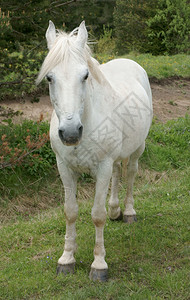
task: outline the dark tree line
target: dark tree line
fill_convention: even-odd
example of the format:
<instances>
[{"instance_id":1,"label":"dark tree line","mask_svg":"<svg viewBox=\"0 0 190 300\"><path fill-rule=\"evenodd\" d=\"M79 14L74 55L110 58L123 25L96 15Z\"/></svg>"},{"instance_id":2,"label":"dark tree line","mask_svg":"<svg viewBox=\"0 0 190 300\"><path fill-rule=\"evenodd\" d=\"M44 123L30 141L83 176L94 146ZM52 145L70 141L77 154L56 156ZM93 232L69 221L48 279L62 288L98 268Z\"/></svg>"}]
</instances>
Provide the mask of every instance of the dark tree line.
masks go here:
<instances>
[{"instance_id":1,"label":"dark tree line","mask_svg":"<svg viewBox=\"0 0 190 300\"><path fill-rule=\"evenodd\" d=\"M44 37L44 33L48 25L48 20L51 19L56 25L58 29L71 30L78 26L82 20L85 20L87 25L89 25L89 29L93 31L96 36L99 36L102 32L103 24L108 24L113 28L113 12L116 1L112 0L57 0L31 0L33 1L25 0L20 1L16 0L11 0L7 1L1 1L0 5L1 11L0 22L2 30L0 34L1 36L0 47L5 47L14 48L16 41L19 43L32 44L37 43Z\"/></svg>"},{"instance_id":2,"label":"dark tree line","mask_svg":"<svg viewBox=\"0 0 190 300\"><path fill-rule=\"evenodd\" d=\"M47 50L46 43L44 36L50 19L54 22L57 28L70 31L79 25L82 20L85 20L92 38L96 39L98 42L94 49L96 53L105 55L125 54L131 51L142 52L142 53L149 52L155 55L165 54L190 53L190 0L19 0L0 0L0 99L7 96L16 97L28 93L32 93L36 90L35 83L36 77Z\"/></svg>"},{"instance_id":3,"label":"dark tree line","mask_svg":"<svg viewBox=\"0 0 190 300\"><path fill-rule=\"evenodd\" d=\"M0 0L0 24L1 28L0 35L0 47L12 50L17 50L18 45L38 45L40 41L44 41L44 34L47 27L49 18L56 23L57 27L67 30L71 30L79 25L82 20L84 20L97 39L103 32L103 27L108 26L112 30L116 45L116 50L120 53L126 53L133 50L141 52L150 52L154 54L168 53L171 54L182 52L188 52L190 47L190 0L39 0L24 0L20 1L16 0Z\"/></svg>"},{"instance_id":4,"label":"dark tree line","mask_svg":"<svg viewBox=\"0 0 190 300\"><path fill-rule=\"evenodd\" d=\"M165 53L172 54L183 52L190 52L190 0L117 0L114 12L114 21L116 41L116 45L118 49L121 49L121 52L125 53L132 50L143 52L150 52L157 55Z\"/></svg>"}]
</instances>

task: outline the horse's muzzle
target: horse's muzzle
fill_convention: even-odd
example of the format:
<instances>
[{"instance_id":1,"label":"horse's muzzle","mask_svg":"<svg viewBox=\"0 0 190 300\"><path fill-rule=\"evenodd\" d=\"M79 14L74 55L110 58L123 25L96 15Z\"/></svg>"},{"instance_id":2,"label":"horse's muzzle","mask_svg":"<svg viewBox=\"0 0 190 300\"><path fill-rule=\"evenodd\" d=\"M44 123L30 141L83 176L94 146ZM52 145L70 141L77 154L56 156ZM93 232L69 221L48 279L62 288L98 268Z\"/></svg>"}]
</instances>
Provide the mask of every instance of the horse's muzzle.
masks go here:
<instances>
[{"instance_id":1,"label":"horse's muzzle","mask_svg":"<svg viewBox=\"0 0 190 300\"><path fill-rule=\"evenodd\" d=\"M58 133L60 138L64 145L71 146L77 145L80 141L82 136L83 128L83 127L81 123L75 128L68 127L63 128L59 128Z\"/></svg>"}]
</instances>

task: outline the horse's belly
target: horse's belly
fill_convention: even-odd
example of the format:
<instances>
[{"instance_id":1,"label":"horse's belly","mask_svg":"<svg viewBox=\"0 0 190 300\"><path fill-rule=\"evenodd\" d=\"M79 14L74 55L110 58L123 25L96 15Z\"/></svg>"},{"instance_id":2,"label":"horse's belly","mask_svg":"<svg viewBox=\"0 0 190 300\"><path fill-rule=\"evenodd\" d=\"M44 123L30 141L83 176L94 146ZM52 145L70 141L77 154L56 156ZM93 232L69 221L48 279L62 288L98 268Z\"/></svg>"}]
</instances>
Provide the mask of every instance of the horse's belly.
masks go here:
<instances>
[{"instance_id":1,"label":"horse's belly","mask_svg":"<svg viewBox=\"0 0 190 300\"><path fill-rule=\"evenodd\" d=\"M127 120L126 123L124 125L124 130L126 138L123 139L122 147L120 156L122 159L127 157L131 155L137 148L143 144L148 134L150 127L151 122L150 119L145 119L143 118L134 124L127 124Z\"/></svg>"},{"instance_id":2,"label":"horse's belly","mask_svg":"<svg viewBox=\"0 0 190 300\"><path fill-rule=\"evenodd\" d=\"M118 118L118 123L122 121L123 134L122 147L120 157L124 158L131 155L145 140L148 134L149 129L152 121L152 114L153 114L151 102L149 98L142 88L139 93L131 92L127 94L126 98L122 100L114 111Z\"/></svg>"}]
</instances>

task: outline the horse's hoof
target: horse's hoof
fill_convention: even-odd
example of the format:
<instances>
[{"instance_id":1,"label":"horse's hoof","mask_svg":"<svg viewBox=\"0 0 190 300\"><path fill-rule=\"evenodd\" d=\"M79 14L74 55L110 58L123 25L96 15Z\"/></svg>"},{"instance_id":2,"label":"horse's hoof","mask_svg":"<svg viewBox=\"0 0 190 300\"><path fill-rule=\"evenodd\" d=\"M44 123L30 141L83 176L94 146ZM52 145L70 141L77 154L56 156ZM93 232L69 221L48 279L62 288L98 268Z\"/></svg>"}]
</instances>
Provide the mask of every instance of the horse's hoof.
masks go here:
<instances>
[{"instance_id":1,"label":"horse's hoof","mask_svg":"<svg viewBox=\"0 0 190 300\"><path fill-rule=\"evenodd\" d=\"M91 268L90 275L89 273L89 278L94 281L106 282L108 279L108 269L99 269Z\"/></svg>"},{"instance_id":2,"label":"horse's hoof","mask_svg":"<svg viewBox=\"0 0 190 300\"><path fill-rule=\"evenodd\" d=\"M123 215L122 211L120 211L120 215L115 219L110 218L111 221L119 221L123 219Z\"/></svg>"},{"instance_id":3,"label":"horse's hoof","mask_svg":"<svg viewBox=\"0 0 190 300\"><path fill-rule=\"evenodd\" d=\"M136 215L127 216L129 215L124 215L123 219L124 221L124 223L133 224L131 223L137 222L137 218Z\"/></svg>"},{"instance_id":4,"label":"horse's hoof","mask_svg":"<svg viewBox=\"0 0 190 300\"><path fill-rule=\"evenodd\" d=\"M66 264L64 265L58 264L57 269L57 275L61 273L65 274L65 275L69 274L73 274L74 273L75 263L71 263L73 264Z\"/></svg>"}]
</instances>

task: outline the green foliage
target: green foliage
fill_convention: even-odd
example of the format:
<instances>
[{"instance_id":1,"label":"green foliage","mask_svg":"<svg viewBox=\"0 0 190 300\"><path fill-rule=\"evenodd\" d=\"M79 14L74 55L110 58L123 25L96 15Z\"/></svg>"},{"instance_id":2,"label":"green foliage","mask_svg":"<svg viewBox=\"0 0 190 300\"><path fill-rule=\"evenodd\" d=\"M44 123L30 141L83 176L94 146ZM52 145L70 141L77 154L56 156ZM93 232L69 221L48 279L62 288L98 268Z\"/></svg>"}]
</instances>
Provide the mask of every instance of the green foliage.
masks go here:
<instances>
[{"instance_id":1,"label":"green foliage","mask_svg":"<svg viewBox=\"0 0 190 300\"><path fill-rule=\"evenodd\" d=\"M152 1L148 0L144 1L134 0L127 1L123 0L117 0L115 8L113 18L114 16L115 35L116 43L116 47L118 54L122 54L127 53L131 51L135 51L146 52L147 36L146 32L147 28L146 22L154 13L155 8L157 4L156 0L154 6L152 6Z\"/></svg>"},{"instance_id":2,"label":"green foliage","mask_svg":"<svg viewBox=\"0 0 190 300\"><path fill-rule=\"evenodd\" d=\"M112 28L111 30L108 26L107 29L104 25L103 30L104 28L104 32L100 37L100 38L94 48L95 52L95 57L98 61L98 62L102 64L110 60L115 58L115 38L114 40L113 35Z\"/></svg>"},{"instance_id":3,"label":"green foliage","mask_svg":"<svg viewBox=\"0 0 190 300\"><path fill-rule=\"evenodd\" d=\"M92 28L96 35L101 35L103 24L108 24L113 27L113 20L112 15L115 4L115 0L84 0L70 1L66 0L60 1L47 0L37 1L38 0L30 1L24 0L18 3L16 0L10 0L8 1L1 1L0 5L2 13L0 16L1 31L0 36L0 47L15 51L15 41L20 44L25 45L25 44L34 46L38 45L40 40L44 39L44 35L48 25L48 20L55 21L56 26L61 29L72 30L79 25L82 20L85 20L87 25Z\"/></svg>"},{"instance_id":4,"label":"green foliage","mask_svg":"<svg viewBox=\"0 0 190 300\"><path fill-rule=\"evenodd\" d=\"M5 119L6 125L0 124L1 147L0 154L1 162L0 166L1 177L6 181L13 169L16 172L20 172L21 170L26 174L38 177L44 174L50 170L55 162L55 157L51 149L49 141L49 124L46 122L35 122L26 120L21 124L13 124L11 119Z\"/></svg>"},{"instance_id":5,"label":"green foliage","mask_svg":"<svg viewBox=\"0 0 190 300\"><path fill-rule=\"evenodd\" d=\"M152 1L148 0L144 1L132 0L134 1L117 0L114 12L114 20L116 40L116 46L119 54L127 53L131 51L150 52L155 55L163 54L164 53L172 54L188 52L190 47L190 42L189 38L190 34L190 8L187 0L158 0L154 1L154 5L152 5Z\"/></svg>"},{"instance_id":6,"label":"green foliage","mask_svg":"<svg viewBox=\"0 0 190 300\"><path fill-rule=\"evenodd\" d=\"M158 54L166 52L166 53L173 54L189 51L190 47L190 7L186 0L159 0L159 6L156 11L154 16L147 21L148 29L147 33L148 35L148 50L154 54L158 55Z\"/></svg>"},{"instance_id":7,"label":"green foliage","mask_svg":"<svg viewBox=\"0 0 190 300\"><path fill-rule=\"evenodd\" d=\"M3 63L0 63L2 71L3 78L0 84L1 89L0 100L6 98L7 96L12 98L17 96L24 97L27 93L37 94L42 93L47 93L47 86L46 82L43 82L36 88L35 81L43 60L46 54L46 51L34 52L23 51L10 53L5 49ZM131 59L140 64L146 71L149 77L154 77L160 79L174 76L185 77L189 77L190 71L190 56L188 55L181 54L170 56L153 56L150 54L140 54L131 53L122 57ZM117 57L114 53L115 41L111 36L111 30L105 29L105 35L102 36L97 46L100 52L96 51L95 57L100 63L104 63ZM15 85L11 83L15 81Z\"/></svg>"},{"instance_id":8,"label":"green foliage","mask_svg":"<svg viewBox=\"0 0 190 300\"><path fill-rule=\"evenodd\" d=\"M114 55L115 51L115 40L113 38L113 30L108 27L106 28L105 24L103 27L103 34L101 35L95 48L95 52L98 54L105 54L111 56L109 55Z\"/></svg>"},{"instance_id":9,"label":"green foliage","mask_svg":"<svg viewBox=\"0 0 190 300\"><path fill-rule=\"evenodd\" d=\"M114 58L116 54L127 53L131 51L142 52L152 52L153 54L168 53L188 52L189 47L190 17L190 10L186 0L181 1L159 0L154 1L154 7L151 0L142 1L136 0L125 1L125 0L110 1L94 0L62 1L60 2L47 0L39 1L29 1L25 0L20 3L15 0L10 0L7 4L6 0L0 4L0 23L1 27L0 38L0 68L1 74L0 87L1 89L0 100L7 97L23 97L27 94L46 93L48 88L43 83L38 87L34 86L36 77L47 51L46 43L44 35L48 25L48 20L51 19L55 22L56 27L65 30L71 30L79 25L80 21L85 19L88 30L94 33L96 37L100 37L95 48L95 57L102 63ZM168 64L162 67L162 74L155 72L157 65L150 68L150 74L159 78L183 74L183 69L188 71L189 66L182 62L181 67L176 63L176 66Z\"/></svg>"},{"instance_id":10,"label":"green foliage","mask_svg":"<svg viewBox=\"0 0 190 300\"><path fill-rule=\"evenodd\" d=\"M60 1L45 0L41 1L30 1L24 0L19 3L15 0L11 0L7 2L5 1L0 4L0 23L1 27L0 38L0 62L1 78L0 82L1 92L0 99L4 98L8 96L15 97L38 92L46 92L45 86L41 85L37 89L35 85L35 80L46 52L46 48L45 32L48 26L48 19L54 21L57 28L70 31L79 25L82 20L85 20L88 27L97 37L103 33L103 25L106 24L113 28L113 17L112 17L115 1L88 0L70 1L65 0L60 2Z\"/></svg>"},{"instance_id":11,"label":"green foliage","mask_svg":"<svg viewBox=\"0 0 190 300\"><path fill-rule=\"evenodd\" d=\"M46 53L46 51L34 51L31 49L24 49L21 47L20 51L10 52L6 49L0 49L0 53L1 61L0 60L1 75L2 75L0 84L1 88L0 100L8 96L13 98L18 96L22 96L33 93L41 91L45 92L45 86L43 83L37 90L35 83L36 78Z\"/></svg>"},{"instance_id":12,"label":"green foliage","mask_svg":"<svg viewBox=\"0 0 190 300\"><path fill-rule=\"evenodd\" d=\"M34 181L38 181L42 177L46 177L51 173L52 175L52 169L55 164L55 156L50 146L49 137L49 124L46 122L35 122L26 120L21 124L13 124L11 119L6 119L6 125L0 124L0 134L1 138L0 143L0 175L1 179L0 188L0 194L3 199L11 199L16 196L28 192L25 186L32 184Z\"/></svg>"},{"instance_id":13,"label":"green foliage","mask_svg":"<svg viewBox=\"0 0 190 300\"><path fill-rule=\"evenodd\" d=\"M146 142L146 148L144 153L142 157L142 161L149 169L153 169L157 171L162 171L167 170L173 168L181 168L183 169L189 165L190 165L190 155L189 157L190 149L190 116L186 115L186 118L179 118L176 122L176 120L169 121L165 124L159 124L153 123L150 130L148 138Z\"/></svg>"}]
</instances>

